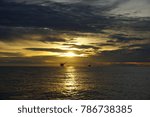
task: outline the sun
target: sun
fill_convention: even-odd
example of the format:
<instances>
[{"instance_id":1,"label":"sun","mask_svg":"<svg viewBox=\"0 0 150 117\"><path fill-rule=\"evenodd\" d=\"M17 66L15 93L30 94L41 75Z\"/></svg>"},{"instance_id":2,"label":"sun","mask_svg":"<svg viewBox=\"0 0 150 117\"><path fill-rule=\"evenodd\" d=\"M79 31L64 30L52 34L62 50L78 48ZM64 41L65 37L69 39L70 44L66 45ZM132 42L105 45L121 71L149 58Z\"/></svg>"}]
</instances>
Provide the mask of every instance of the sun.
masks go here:
<instances>
[{"instance_id":1,"label":"sun","mask_svg":"<svg viewBox=\"0 0 150 117\"><path fill-rule=\"evenodd\" d=\"M74 57L78 56L78 55L72 52L67 52L66 54L65 52L63 56L68 57Z\"/></svg>"},{"instance_id":2,"label":"sun","mask_svg":"<svg viewBox=\"0 0 150 117\"><path fill-rule=\"evenodd\" d=\"M85 57L85 55L83 54L77 54L73 52L66 52L68 53L64 53L58 56L63 57L71 57L69 58L76 57Z\"/></svg>"}]
</instances>

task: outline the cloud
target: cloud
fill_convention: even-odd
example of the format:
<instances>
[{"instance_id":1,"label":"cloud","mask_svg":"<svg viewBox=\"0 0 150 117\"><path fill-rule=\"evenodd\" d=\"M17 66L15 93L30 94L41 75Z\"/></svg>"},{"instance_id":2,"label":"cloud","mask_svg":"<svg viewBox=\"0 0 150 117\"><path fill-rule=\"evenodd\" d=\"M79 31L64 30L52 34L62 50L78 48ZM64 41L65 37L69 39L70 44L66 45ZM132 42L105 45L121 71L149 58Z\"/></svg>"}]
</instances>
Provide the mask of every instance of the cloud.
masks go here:
<instances>
[{"instance_id":1,"label":"cloud","mask_svg":"<svg viewBox=\"0 0 150 117\"><path fill-rule=\"evenodd\" d=\"M113 15L119 15L131 17L150 17L149 12L150 12L149 5L150 4L149 0L31 0L4 0L2 1L9 2L13 2L20 3L24 4L29 5L47 6L50 7L54 5L55 7L55 3L64 5L68 5L73 6L73 5L80 6L92 6L92 9L99 9L99 12L98 10L94 10L95 13L98 14L102 13L100 11L107 11L108 14ZM70 9L68 6L67 9L69 8L71 11L72 7Z\"/></svg>"},{"instance_id":2,"label":"cloud","mask_svg":"<svg viewBox=\"0 0 150 117\"><path fill-rule=\"evenodd\" d=\"M0 41L8 42L18 40L28 39L31 40L31 37L37 35L45 36L46 34L46 36L51 34L52 31L49 29L40 28L24 27L14 27L4 26L0 26ZM52 34L55 35L55 33Z\"/></svg>"},{"instance_id":3,"label":"cloud","mask_svg":"<svg viewBox=\"0 0 150 117\"><path fill-rule=\"evenodd\" d=\"M107 26L111 24L111 23L108 18L109 17L104 17L102 13L100 14L102 15L97 15L93 12L98 8L93 7L89 7L86 5L82 4L66 5L62 5L61 3L57 4L55 3L51 4L48 6L41 6L34 4L15 3L11 3L5 2L2 4L1 5L0 14L2 14L0 20L0 25L6 26L27 27L48 27L54 29L65 30L84 31L94 31L101 30ZM101 11L100 9L99 12Z\"/></svg>"},{"instance_id":4,"label":"cloud","mask_svg":"<svg viewBox=\"0 0 150 117\"><path fill-rule=\"evenodd\" d=\"M126 26L135 27L135 29L145 29L149 30L150 29L146 26L149 24L149 21L144 21L146 20L141 21L141 19L133 19L129 20L130 18L125 19L121 18L116 15L114 17L110 16L111 12L110 10L118 8L120 5L124 5L130 1L136 1L134 0L127 0L126 2L123 0L93 0L95 1L87 0L83 0L77 1L80 3L68 4L63 4L64 2L73 3L73 1L71 0L58 1L54 0L52 1L44 0L46 1L36 0L25 0L19 1L21 0L15 0L15 3L10 2L13 0L3 0L6 2L1 2L1 7L0 12L1 16L0 21L0 25L6 26L25 27L41 27L45 28L45 27L53 29L62 30L82 31L83 32L99 32L106 28L118 26ZM46 2L50 3L46 6L38 5L41 4ZM91 7L90 4L94 4ZM28 3L33 3L31 4L26 4ZM38 4L37 6L36 1Z\"/></svg>"},{"instance_id":5,"label":"cloud","mask_svg":"<svg viewBox=\"0 0 150 117\"><path fill-rule=\"evenodd\" d=\"M129 17L150 17L150 13L149 15L150 10L149 6L150 4L149 0L129 0L129 1L119 5L119 6L111 10L110 13L117 15L121 15Z\"/></svg>"},{"instance_id":6,"label":"cloud","mask_svg":"<svg viewBox=\"0 0 150 117\"><path fill-rule=\"evenodd\" d=\"M102 47L102 46L115 46L116 45L116 43L114 43L114 41L110 40L105 43L97 43L96 45L100 47ZM113 42L113 43L112 43Z\"/></svg>"},{"instance_id":7,"label":"cloud","mask_svg":"<svg viewBox=\"0 0 150 117\"><path fill-rule=\"evenodd\" d=\"M67 40L62 38L56 37L46 37L44 38L39 40L39 41L46 42L66 42Z\"/></svg>"},{"instance_id":8,"label":"cloud","mask_svg":"<svg viewBox=\"0 0 150 117\"><path fill-rule=\"evenodd\" d=\"M69 41L67 40L58 36L61 34L63 34L63 32L59 31L52 30L48 28L40 28L24 27L12 27L4 26L0 26L0 41L7 42L5 43L10 42L11 42L19 40L28 40L32 41L34 40L46 43L51 42L49 43L56 42L64 42ZM35 37L37 38L34 38Z\"/></svg>"},{"instance_id":9,"label":"cloud","mask_svg":"<svg viewBox=\"0 0 150 117\"><path fill-rule=\"evenodd\" d=\"M132 37L127 35L121 34L115 34L110 36L111 40L107 41L110 42L123 43L127 43L131 41L139 40L143 40L143 38L136 37Z\"/></svg>"},{"instance_id":10,"label":"cloud","mask_svg":"<svg viewBox=\"0 0 150 117\"><path fill-rule=\"evenodd\" d=\"M126 49L115 50L111 51L102 51L97 57L97 58L102 59L106 61L115 62L150 62L150 57L149 52L150 54L150 48L144 47L143 48L135 49L130 50L126 48Z\"/></svg>"},{"instance_id":11,"label":"cloud","mask_svg":"<svg viewBox=\"0 0 150 117\"><path fill-rule=\"evenodd\" d=\"M95 46L89 45L82 45L70 44L63 44L69 46L69 48L73 48L82 49L98 49L100 48Z\"/></svg>"},{"instance_id":12,"label":"cloud","mask_svg":"<svg viewBox=\"0 0 150 117\"><path fill-rule=\"evenodd\" d=\"M50 52L62 54L70 52L70 51L75 53L76 54L81 55L79 54L83 54L83 52L78 50L66 50L55 48L24 48L25 50L36 51ZM54 54L53 56L55 56ZM84 54L85 54L85 53L84 52Z\"/></svg>"},{"instance_id":13,"label":"cloud","mask_svg":"<svg viewBox=\"0 0 150 117\"><path fill-rule=\"evenodd\" d=\"M150 29L149 24L150 24L149 15L149 11L148 7L150 2L145 0L141 1L137 0L76 0L4 0L0 2L0 41L1 51L0 56L8 56L14 59L12 60L17 63L17 60L24 63L29 62L34 63L34 58L28 58L22 57L21 50L25 55L32 56L44 56L41 53L45 55L49 52L61 54L70 51L80 54L84 54L94 56L96 57L98 62L101 59L107 61L149 61L149 57L148 55L150 48L148 48L149 42L150 32L149 34ZM44 62L41 57L37 57L35 62ZM44 58L45 61L50 58ZM54 60L58 57L54 56ZM17 56L16 59L12 57ZM10 50L15 52L9 52ZM73 50L78 49L80 50Z\"/></svg>"},{"instance_id":14,"label":"cloud","mask_svg":"<svg viewBox=\"0 0 150 117\"><path fill-rule=\"evenodd\" d=\"M63 52L67 52L67 50L58 49L54 48L24 48L27 50L35 51L39 51L52 52L58 52L62 53Z\"/></svg>"},{"instance_id":15,"label":"cloud","mask_svg":"<svg viewBox=\"0 0 150 117\"><path fill-rule=\"evenodd\" d=\"M23 56L23 54L18 52L0 52L0 57L18 57Z\"/></svg>"}]
</instances>

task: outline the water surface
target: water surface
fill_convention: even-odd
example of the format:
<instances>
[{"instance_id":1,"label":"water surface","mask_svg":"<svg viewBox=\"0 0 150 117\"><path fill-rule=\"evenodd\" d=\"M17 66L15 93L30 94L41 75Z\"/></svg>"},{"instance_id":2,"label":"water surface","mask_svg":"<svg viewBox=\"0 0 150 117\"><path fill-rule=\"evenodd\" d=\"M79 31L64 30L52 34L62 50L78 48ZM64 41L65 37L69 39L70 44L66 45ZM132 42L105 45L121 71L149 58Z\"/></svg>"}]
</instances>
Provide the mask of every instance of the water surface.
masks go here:
<instances>
[{"instance_id":1,"label":"water surface","mask_svg":"<svg viewBox=\"0 0 150 117\"><path fill-rule=\"evenodd\" d=\"M20 100L25 99L37 99L41 100L56 99L90 99L95 100L95 99L99 100L122 99L150 99L150 71L149 67L141 66L111 66L89 67L79 67L67 66L65 67L0 67L0 99L16 99Z\"/></svg>"}]
</instances>

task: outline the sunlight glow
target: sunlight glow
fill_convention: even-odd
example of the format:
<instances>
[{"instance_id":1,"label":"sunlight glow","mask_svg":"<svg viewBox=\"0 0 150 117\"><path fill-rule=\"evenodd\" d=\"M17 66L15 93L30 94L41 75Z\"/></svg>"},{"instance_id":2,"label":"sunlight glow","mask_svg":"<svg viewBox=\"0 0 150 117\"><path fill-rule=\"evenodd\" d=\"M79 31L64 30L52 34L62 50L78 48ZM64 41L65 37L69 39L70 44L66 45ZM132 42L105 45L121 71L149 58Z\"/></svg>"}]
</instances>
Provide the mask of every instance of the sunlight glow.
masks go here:
<instances>
[{"instance_id":1,"label":"sunlight glow","mask_svg":"<svg viewBox=\"0 0 150 117\"><path fill-rule=\"evenodd\" d=\"M84 54L79 54L79 55L73 52L69 52L65 53L61 54L63 55L59 55L62 57L84 57Z\"/></svg>"},{"instance_id":2,"label":"sunlight glow","mask_svg":"<svg viewBox=\"0 0 150 117\"><path fill-rule=\"evenodd\" d=\"M74 57L78 55L72 52L67 52L69 53L65 53L65 56L70 57Z\"/></svg>"}]
</instances>

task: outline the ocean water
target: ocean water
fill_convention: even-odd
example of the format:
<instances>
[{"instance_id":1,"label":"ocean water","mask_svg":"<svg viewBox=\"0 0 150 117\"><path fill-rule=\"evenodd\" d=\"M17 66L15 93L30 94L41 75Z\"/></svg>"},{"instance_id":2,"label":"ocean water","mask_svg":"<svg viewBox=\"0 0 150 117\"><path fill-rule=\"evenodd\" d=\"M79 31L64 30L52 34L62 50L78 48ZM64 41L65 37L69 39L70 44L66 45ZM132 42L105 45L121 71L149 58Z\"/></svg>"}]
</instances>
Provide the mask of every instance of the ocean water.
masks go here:
<instances>
[{"instance_id":1,"label":"ocean water","mask_svg":"<svg viewBox=\"0 0 150 117\"><path fill-rule=\"evenodd\" d=\"M71 66L61 67L0 67L0 99L24 100L58 100L56 99L65 100L71 100L75 99L80 100L82 99L87 100L87 99L94 100L123 100L127 99L134 100L140 99L138 100L150 99L150 71L149 67L143 66L117 66L109 65L111 66L89 67L75 67Z\"/></svg>"}]
</instances>

